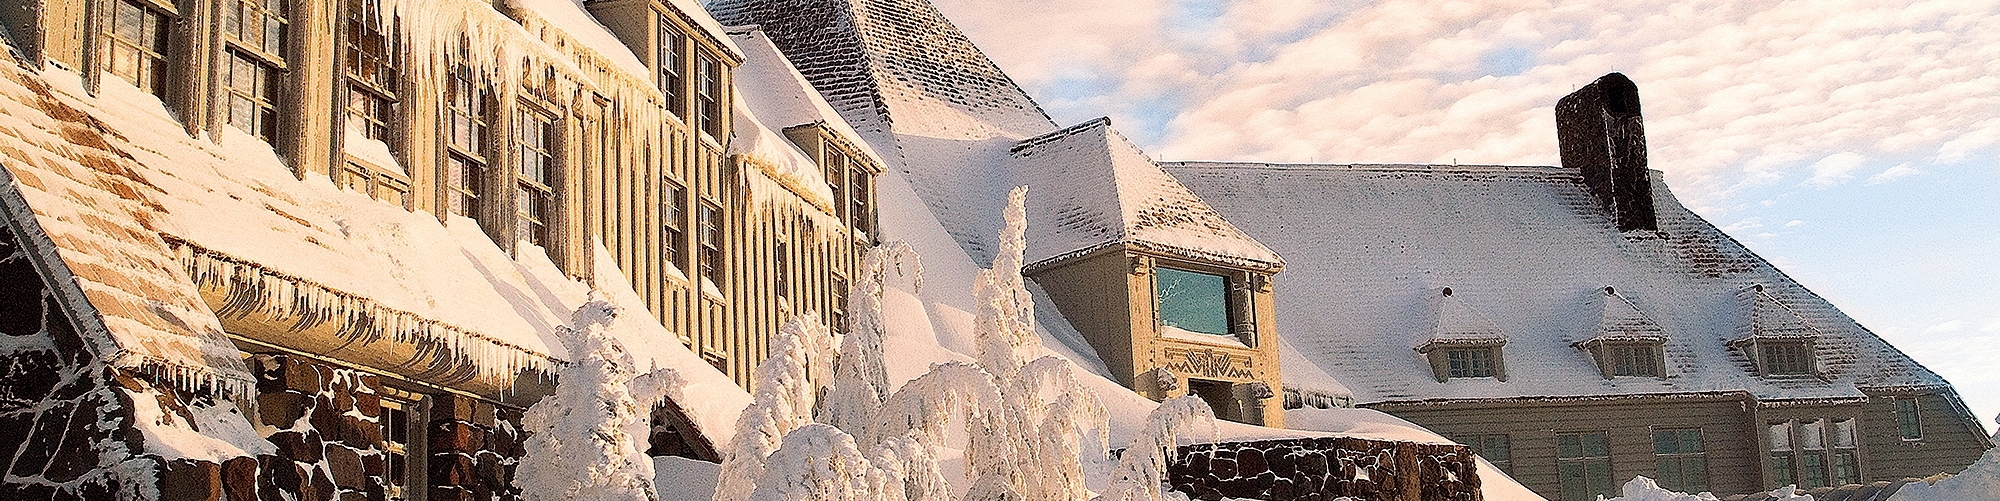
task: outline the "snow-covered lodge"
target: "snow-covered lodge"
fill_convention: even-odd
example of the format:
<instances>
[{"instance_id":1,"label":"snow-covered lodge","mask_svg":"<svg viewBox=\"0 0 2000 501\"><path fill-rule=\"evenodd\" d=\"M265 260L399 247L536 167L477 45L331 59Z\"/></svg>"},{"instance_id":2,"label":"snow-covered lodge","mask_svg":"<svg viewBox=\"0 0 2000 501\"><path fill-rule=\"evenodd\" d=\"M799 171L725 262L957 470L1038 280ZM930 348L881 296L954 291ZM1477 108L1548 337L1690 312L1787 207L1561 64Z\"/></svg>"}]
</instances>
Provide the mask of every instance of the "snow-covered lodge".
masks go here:
<instances>
[{"instance_id":1,"label":"snow-covered lodge","mask_svg":"<svg viewBox=\"0 0 2000 501\"><path fill-rule=\"evenodd\" d=\"M1195 394L1236 426L1169 469L1171 487L1202 496L1356 495L1371 499L1483 499L1510 482L1444 439L1357 406L1379 409L1445 432L1552 499L1586 497L1637 473L1729 493L1770 485L1857 482L1957 470L1989 443L1946 384L1680 206L1646 167L1636 91L1620 77L1590 86L1562 105L1564 167L1322 166L1154 162L1102 118L1062 128L925 0L484 0L15 0L0 2L8 52L0 76L0 438L1 499L364 499L515 499L522 410L544 395L569 355L562 327L593 297L650 320L617 329L639 366L675 368L680 380L655 404L651 454L717 460L750 396L743 391L786 316L808 312L840 330L865 249L882 241L905 241L924 258L928 286L883 291L889 380L910 381L930 363L971 358L973 273L1002 251L1000 209L1013 186L1028 186L1025 256L1038 333L1111 408L1111 439L1129 438L1153 400Z\"/></svg>"}]
</instances>

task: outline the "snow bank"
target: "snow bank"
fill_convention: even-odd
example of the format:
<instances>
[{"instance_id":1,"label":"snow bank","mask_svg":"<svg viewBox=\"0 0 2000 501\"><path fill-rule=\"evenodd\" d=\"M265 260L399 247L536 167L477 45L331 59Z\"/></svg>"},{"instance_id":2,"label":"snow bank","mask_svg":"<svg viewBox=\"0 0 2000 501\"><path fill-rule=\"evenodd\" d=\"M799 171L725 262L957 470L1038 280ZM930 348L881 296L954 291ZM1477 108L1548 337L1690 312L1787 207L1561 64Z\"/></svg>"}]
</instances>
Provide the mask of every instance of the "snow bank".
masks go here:
<instances>
[{"instance_id":1,"label":"snow bank","mask_svg":"<svg viewBox=\"0 0 2000 501\"><path fill-rule=\"evenodd\" d=\"M150 391L132 391L133 427L143 435L146 453L159 454L163 459L195 459L218 463L231 458L277 453L276 447L257 434L248 421L232 403L224 401L212 406L190 406L186 416L161 408L159 395Z\"/></svg>"},{"instance_id":2,"label":"snow bank","mask_svg":"<svg viewBox=\"0 0 2000 501\"><path fill-rule=\"evenodd\" d=\"M1456 443L1419 426L1394 416L1371 409L1350 408L1317 409L1313 408L1292 409L1285 412L1285 424L1292 429L1325 432L1345 436L1377 440L1435 444L1451 444Z\"/></svg>"},{"instance_id":3,"label":"snow bank","mask_svg":"<svg viewBox=\"0 0 2000 501\"><path fill-rule=\"evenodd\" d=\"M1643 476L1637 476L1622 486L1622 496L1605 501L1714 501L1718 499L1711 494L1706 492L1693 495L1673 491L1659 487L1654 480ZM1789 497L1780 497L1777 499L1797 499ZM1806 501L1810 501L1810 496L1806 496Z\"/></svg>"},{"instance_id":4,"label":"snow bank","mask_svg":"<svg viewBox=\"0 0 2000 501\"><path fill-rule=\"evenodd\" d=\"M653 319L645 305L601 241L593 241L594 285L609 303L643 321L618 322L610 327L610 335L619 340L634 357L637 368L643 371L673 368L681 383L667 389L667 398L675 402L697 430L719 450L726 445L734 433L736 416L751 402L751 395L726 375L718 371L680 343L678 336ZM544 272L556 272L552 264Z\"/></svg>"},{"instance_id":5,"label":"snow bank","mask_svg":"<svg viewBox=\"0 0 2000 501\"><path fill-rule=\"evenodd\" d=\"M2000 448L1986 450L1982 458L1957 475L1930 483L1911 483L1902 487L1889 501L2000 501Z\"/></svg>"},{"instance_id":6,"label":"snow bank","mask_svg":"<svg viewBox=\"0 0 2000 501\"><path fill-rule=\"evenodd\" d=\"M654 481L655 489L660 501L711 501L713 496L720 471L720 464L674 456L653 457L655 474Z\"/></svg>"}]
</instances>

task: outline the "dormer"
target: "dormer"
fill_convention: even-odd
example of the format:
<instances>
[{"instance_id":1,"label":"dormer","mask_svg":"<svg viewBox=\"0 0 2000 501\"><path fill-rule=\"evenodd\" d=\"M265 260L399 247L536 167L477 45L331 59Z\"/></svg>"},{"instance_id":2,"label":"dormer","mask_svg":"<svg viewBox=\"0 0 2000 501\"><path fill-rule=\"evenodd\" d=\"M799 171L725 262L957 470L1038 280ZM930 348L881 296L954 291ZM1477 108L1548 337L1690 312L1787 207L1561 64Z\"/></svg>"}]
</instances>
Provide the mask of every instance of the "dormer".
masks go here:
<instances>
[{"instance_id":1,"label":"dormer","mask_svg":"<svg viewBox=\"0 0 2000 501\"><path fill-rule=\"evenodd\" d=\"M1431 334L1421 343L1413 348L1427 359L1437 380L1442 383L1454 378L1493 378L1499 381L1507 381L1503 350L1507 337L1494 323L1462 301L1450 287L1440 290Z\"/></svg>"},{"instance_id":2,"label":"dormer","mask_svg":"<svg viewBox=\"0 0 2000 501\"><path fill-rule=\"evenodd\" d=\"M1820 374L1815 345L1820 333L1802 317L1767 291L1760 283L1739 293L1739 298L1746 308L1738 323L1739 337L1727 343L1730 348L1741 350L1752 363L1760 377L1815 376Z\"/></svg>"},{"instance_id":3,"label":"dormer","mask_svg":"<svg viewBox=\"0 0 2000 501\"><path fill-rule=\"evenodd\" d=\"M1620 377L1651 377L1663 379L1667 377L1663 356L1666 337L1662 328L1627 298L1620 294L1612 287L1603 288L1604 299L1599 326L1594 336L1571 345L1589 353L1605 379Z\"/></svg>"}]
</instances>

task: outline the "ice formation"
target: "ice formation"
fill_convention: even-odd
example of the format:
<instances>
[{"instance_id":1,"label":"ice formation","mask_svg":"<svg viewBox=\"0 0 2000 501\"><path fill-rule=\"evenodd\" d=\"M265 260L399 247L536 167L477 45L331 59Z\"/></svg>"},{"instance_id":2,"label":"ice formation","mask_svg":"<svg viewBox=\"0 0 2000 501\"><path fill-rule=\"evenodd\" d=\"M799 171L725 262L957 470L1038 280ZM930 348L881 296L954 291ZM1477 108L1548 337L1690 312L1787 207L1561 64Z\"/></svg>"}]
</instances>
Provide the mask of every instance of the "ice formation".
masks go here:
<instances>
[{"instance_id":1,"label":"ice formation","mask_svg":"<svg viewBox=\"0 0 2000 501\"><path fill-rule=\"evenodd\" d=\"M1986 450L1981 459L1957 475L1930 483L1911 483L1902 487L1889 501L2000 501L2000 448Z\"/></svg>"},{"instance_id":2,"label":"ice formation","mask_svg":"<svg viewBox=\"0 0 2000 501\"><path fill-rule=\"evenodd\" d=\"M570 324L559 330L570 347L571 364L563 369L555 392L528 408L522 422L531 435L525 445L527 453L520 461L517 480L527 500L604 501L650 501L658 498L653 489L653 461L645 454L650 408L639 403L658 400L677 379L669 368L641 375L625 347L608 332L620 311L601 295L593 292L589 301L575 311Z\"/></svg>"}]
</instances>

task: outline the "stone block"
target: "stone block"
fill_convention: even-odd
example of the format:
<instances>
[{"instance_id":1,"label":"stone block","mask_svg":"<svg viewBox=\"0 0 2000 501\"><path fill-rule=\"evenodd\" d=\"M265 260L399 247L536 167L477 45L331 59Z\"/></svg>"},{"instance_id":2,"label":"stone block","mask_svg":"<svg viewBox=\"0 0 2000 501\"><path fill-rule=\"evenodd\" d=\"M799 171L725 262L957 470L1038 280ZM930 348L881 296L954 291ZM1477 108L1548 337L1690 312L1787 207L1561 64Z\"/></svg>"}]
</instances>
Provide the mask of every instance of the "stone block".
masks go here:
<instances>
[{"instance_id":1,"label":"stone block","mask_svg":"<svg viewBox=\"0 0 2000 501\"><path fill-rule=\"evenodd\" d=\"M435 422L430 437L431 452L465 452L469 453L481 449L483 445L482 433L474 427L464 422L452 421Z\"/></svg>"},{"instance_id":2,"label":"stone block","mask_svg":"<svg viewBox=\"0 0 2000 501\"><path fill-rule=\"evenodd\" d=\"M432 486L465 486L474 482L474 462L470 457L462 454L435 454L430 457L428 471L428 478Z\"/></svg>"},{"instance_id":3,"label":"stone block","mask_svg":"<svg viewBox=\"0 0 2000 501\"><path fill-rule=\"evenodd\" d=\"M311 469L311 475L308 482L303 485L300 492L300 501L334 501L338 489L324 469Z\"/></svg>"},{"instance_id":4,"label":"stone block","mask_svg":"<svg viewBox=\"0 0 2000 501\"><path fill-rule=\"evenodd\" d=\"M258 472L258 462L255 458L247 457L239 457L226 460L220 467L220 474L226 501L257 501L256 491Z\"/></svg>"},{"instance_id":5,"label":"stone block","mask_svg":"<svg viewBox=\"0 0 2000 501\"><path fill-rule=\"evenodd\" d=\"M261 422L265 425L282 429L291 427L310 410L309 398L297 392L285 390L261 393L257 397L258 407L257 411Z\"/></svg>"},{"instance_id":6,"label":"stone block","mask_svg":"<svg viewBox=\"0 0 2000 501\"><path fill-rule=\"evenodd\" d=\"M29 433L8 473L12 475L25 477L38 476L45 470L57 451L75 408L74 403L64 402L40 413L33 428Z\"/></svg>"},{"instance_id":7,"label":"stone block","mask_svg":"<svg viewBox=\"0 0 2000 501\"><path fill-rule=\"evenodd\" d=\"M359 453L350 447L339 445L328 445L326 449L326 459L328 467L333 472L332 481L342 489L359 490L365 488L367 475Z\"/></svg>"},{"instance_id":8,"label":"stone block","mask_svg":"<svg viewBox=\"0 0 2000 501\"><path fill-rule=\"evenodd\" d=\"M371 418L378 418L381 414L380 397L376 394L372 392L358 392L354 394L355 402L355 408L359 410L362 415Z\"/></svg>"},{"instance_id":9,"label":"stone block","mask_svg":"<svg viewBox=\"0 0 2000 501\"><path fill-rule=\"evenodd\" d=\"M450 420L468 422L475 422L477 411L476 399L454 394L445 394L434 397L431 409L433 413L432 420Z\"/></svg>"},{"instance_id":10,"label":"stone block","mask_svg":"<svg viewBox=\"0 0 2000 501\"><path fill-rule=\"evenodd\" d=\"M324 444L318 430L310 430L305 432L293 431L288 430L275 433L266 439L278 447L279 455L289 459L307 463L315 463L322 460L324 452Z\"/></svg>"},{"instance_id":11,"label":"stone block","mask_svg":"<svg viewBox=\"0 0 2000 501\"><path fill-rule=\"evenodd\" d=\"M1215 458L1209 461L1209 468L1210 474L1219 479L1226 480L1237 477L1238 468L1235 459Z\"/></svg>"},{"instance_id":12,"label":"stone block","mask_svg":"<svg viewBox=\"0 0 2000 501\"><path fill-rule=\"evenodd\" d=\"M334 408L330 398L324 395L314 397L314 406L310 413L310 422L312 426L328 434L337 434L341 413Z\"/></svg>"},{"instance_id":13,"label":"stone block","mask_svg":"<svg viewBox=\"0 0 2000 501\"><path fill-rule=\"evenodd\" d=\"M300 489L307 480L306 472L292 460L276 455L260 456L260 468L258 484L258 493L260 501L292 501L298 499Z\"/></svg>"},{"instance_id":14,"label":"stone block","mask_svg":"<svg viewBox=\"0 0 2000 501\"><path fill-rule=\"evenodd\" d=\"M318 394L324 387L322 368L317 364L298 357L282 356L277 356L273 358L276 366L271 376L280 387L311 395Z\"/></svg>"},{"instance_id":15,"label":"stone block","mask_svg":"<svg viewBox=\"0 0 2000 501\"><path fill-rule=\"evenodd\" d=\"M1269 467L1262 451L1254 448L1247 447L1237 450L1236 459L1238 476L1251 477L1269 471Z\"/></svg>"},{"instance_id":16,"label":"stone block","mask_svg":"<svg viewBox=\"0 0 2000 501\"><path fill-rule=\"evenodd\" d=\"M161 499L195 501L218 501L224 499L220 465L208 461L188 459L176 459L167 462L159 478Z\"/></svg>"}]
</instances>

